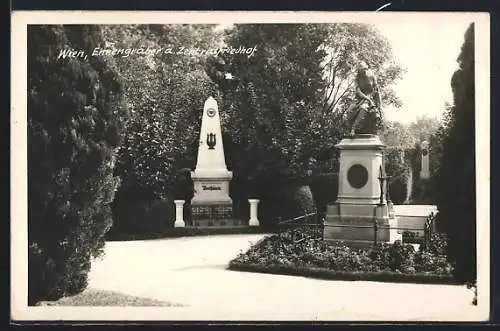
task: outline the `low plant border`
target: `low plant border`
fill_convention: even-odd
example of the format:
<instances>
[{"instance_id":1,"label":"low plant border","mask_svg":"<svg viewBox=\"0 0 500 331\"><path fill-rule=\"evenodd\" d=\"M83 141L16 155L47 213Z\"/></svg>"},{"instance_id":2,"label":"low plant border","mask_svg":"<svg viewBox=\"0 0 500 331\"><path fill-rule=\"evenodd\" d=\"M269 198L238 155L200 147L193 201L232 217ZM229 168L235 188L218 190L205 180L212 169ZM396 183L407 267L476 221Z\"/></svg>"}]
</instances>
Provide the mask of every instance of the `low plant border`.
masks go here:
<instances>
[{"instance_id":1,"label":"low plant border","mask_svg":"<svg viewBox=\"0 0 500 331\"><path fill-rule=\"evenodd\" d=\"M131 234L115 234L111 232L106 235L106 241L125 241L144 240L153 239L174 238L194 236L220 235L231 234L266 234L270 231L257 226L253 226L227 227L193 227L171 228L161 232L155 233Z\"/></svg>"},{"instance_id":2,"label":"low plant border","mask_svg":"<svg viewBox=\"0 0 500 331\"><path fill-rule=\"evenodd\" d=\"M254 272L295 276L300 276L314 278L333 280L356 281L371 281L382 282L405 283L434 284L463 285L463 283L457 281L450 275L442 275L427 273L422 273L408 274L385 271L375 272L356 271L356 272L337 271L324 268L312 267L299 267L276 264L270 265L249 264L236 262L231 261L227 269L237 271Z\"/></svg>"}]
</instances>

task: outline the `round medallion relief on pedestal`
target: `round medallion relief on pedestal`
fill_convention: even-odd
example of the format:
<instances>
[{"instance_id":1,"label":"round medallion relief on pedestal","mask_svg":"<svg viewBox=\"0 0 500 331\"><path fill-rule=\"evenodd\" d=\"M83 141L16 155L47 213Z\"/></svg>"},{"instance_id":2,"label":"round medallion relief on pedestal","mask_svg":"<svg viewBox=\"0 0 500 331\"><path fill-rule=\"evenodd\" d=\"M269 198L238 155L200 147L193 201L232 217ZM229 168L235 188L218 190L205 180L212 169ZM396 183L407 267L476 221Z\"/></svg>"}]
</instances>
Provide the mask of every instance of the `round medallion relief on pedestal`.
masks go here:
<instances>
[{"instance_id":1,"label":"round medallion relief on pedestal","mask_svg":"<svg viewBox=\"0 0 500 331\"><path fill-rule=\"evenodd\" d=\"M347 173L347 177L349 184L353 187L357 189L359 189L366 185L366 184L368 180L368 170L363 166L359 164L354 164L356 165L351 166L348 171Z\"/></svg>"}]
</instances>

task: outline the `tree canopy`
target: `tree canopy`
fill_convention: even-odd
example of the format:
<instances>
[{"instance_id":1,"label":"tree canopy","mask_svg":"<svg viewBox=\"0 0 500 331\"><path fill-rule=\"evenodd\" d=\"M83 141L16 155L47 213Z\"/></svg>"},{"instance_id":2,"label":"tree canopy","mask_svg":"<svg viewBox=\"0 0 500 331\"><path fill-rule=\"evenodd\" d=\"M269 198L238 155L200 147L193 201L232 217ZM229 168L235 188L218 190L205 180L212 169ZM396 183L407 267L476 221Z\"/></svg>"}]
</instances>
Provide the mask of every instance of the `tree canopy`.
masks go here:
<instances>
[{"instance_id":1,"label":"tree canopy","mask_svg":"<svg viewBox=\"0 0 500 331\"><path fill-rule=\"evenodd\" d=\"M391 84L403 73L401 67L394 63L388 43L373 26L362 24L344 24L266 24L236 25L227 32L226 43L234 47L242 45L256 46L256 53L250 57L239 57L226 54L209 63L209 72L213 72L210 66L222 62L224 71L231 74L236 82L228 86L223 74L211 74L212 78L224 92L224 110L230 113L229 130L242 151L238 161L249 169L243 173L254 171L262 174L271 169L286 177L303 176L309 172L318 170L320 165L334 157L334 146L348 130L349 114L344 113L354 98L353 87L357 61L363 60L369 63L379 78L384 104L401 105L391 88ZM244 157L255 153L258 157L259 163ZM368 116L364 124L381 124Z\"/></svg>"},{"instance_id":2,"label":"tree canopy","mask_svg":"<svg viewBox=\"0 0 500 331\"><path fill-rule=\"evenodd\" d=\"M149 56L115 57L117 71L123 76L125 101L133 114L127 124L126 138L120 152L117 169L127 182L133 182L135 186L157 198L164 196L168 193L178 169L191 166L195 159L195 149L204 101L209 96L215 93L215 87L204 71L204 62L207 55L182 53L180 47L187 49L196 48L209 48L216 44L218 36L211 25L120 25L103 27L106 40L115 42L114 48L150 47L154 49L171 49L172 53L164 52Z\"/></svg>"}]
</instances>

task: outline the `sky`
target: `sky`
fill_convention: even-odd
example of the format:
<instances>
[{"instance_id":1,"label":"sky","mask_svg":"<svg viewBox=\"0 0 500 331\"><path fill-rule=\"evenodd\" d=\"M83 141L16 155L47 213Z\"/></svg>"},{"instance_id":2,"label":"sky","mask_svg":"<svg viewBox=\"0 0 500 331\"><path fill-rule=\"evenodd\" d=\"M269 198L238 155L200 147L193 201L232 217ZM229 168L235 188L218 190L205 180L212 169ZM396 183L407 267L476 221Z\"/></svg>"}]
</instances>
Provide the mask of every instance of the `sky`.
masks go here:
<instances>
[{"instance_id":1,"label":"sky","mask_svg":"<svg viewBox=\"0 0 500 331\"><path fill-rule=\"evenodd\" d=\"M470 19L466 17L454 17L448 16L444 19L433 17L426 20L419 17L414 19L407 17L405 21L374 23L375 27L387 38L392 46L395 58L407 71L401 80L397 81L394 88L404 105L399 110L393 107L384 109L387 120L403 122L408 123L414 121L417 117L422 116L441 118L444 108L445 101L452 103L453 97L450 83L452 75L458 67L456 60L459 54L464 38L465 31L470 23Z\"/></svg>"}]
</instances>

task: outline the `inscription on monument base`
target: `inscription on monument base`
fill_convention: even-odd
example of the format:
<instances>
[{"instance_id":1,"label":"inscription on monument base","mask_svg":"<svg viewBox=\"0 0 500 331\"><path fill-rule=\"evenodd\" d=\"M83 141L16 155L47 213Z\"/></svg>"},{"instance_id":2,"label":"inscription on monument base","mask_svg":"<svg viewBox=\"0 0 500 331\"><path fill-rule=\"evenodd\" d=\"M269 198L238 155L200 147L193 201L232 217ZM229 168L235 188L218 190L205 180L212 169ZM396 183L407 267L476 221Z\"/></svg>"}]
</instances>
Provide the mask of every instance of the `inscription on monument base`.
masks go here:
<instances>
[{"instance_id":1,"label":"inscription on monument base","mask_svg":"<svg viewBox=\"0 0 500 331\"><path fill-rule=\"evenodd\" d=\"M203 183L200 185L202 186L202 190L207 191L221 191L222 189L221 185L220 184L216 184L210 183L211 184Z\"/></svg>"},{"instance_id":2,"label":"inscription on monument base","mask_svg":"<svg viewBox=\"0 0 500 331\"><path fill-rule=\"evenodd\" d=\"M192 221L194 226L220 226L243 225L240 221L233 218L233 214L232 205L226 204L221 204L207 205L201 204L203 205L192 205Z\"/></svg>"}]
</instances>

